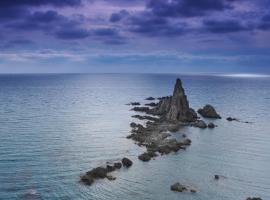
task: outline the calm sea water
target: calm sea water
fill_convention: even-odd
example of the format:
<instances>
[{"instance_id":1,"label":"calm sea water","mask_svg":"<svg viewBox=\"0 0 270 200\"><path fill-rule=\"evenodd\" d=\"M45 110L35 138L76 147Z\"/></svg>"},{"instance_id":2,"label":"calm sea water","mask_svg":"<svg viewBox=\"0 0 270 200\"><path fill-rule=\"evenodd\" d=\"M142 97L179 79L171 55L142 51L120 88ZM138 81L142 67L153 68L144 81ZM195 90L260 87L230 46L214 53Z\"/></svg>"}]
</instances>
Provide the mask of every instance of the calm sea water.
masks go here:
<instances>
[{"instance_id":1,"label":"calm sea water","mask_svg":"<svg viewBox=\"0 0 270 200\"><path fill-rule=\"evenodd\" d=\"M119 199L132 200L149 199L162 200L166 199L199 200L244 200L249 196L260 196L265 200L270 199L270 78L251 78L167 75L114 75L110 74L94 75L76 75L0 75L0 199L60 199L64 200L75 199L89 199L112 200ZM177 77L181 77L191 105L195 110L207 103L213 104L224 119L214 121L219 126L213 130L202 130L194 128L182 128L176 136L185 132L192 141L192 145L185 151L161 157L147 163L139 162L136 157L145 149L135 146L132 141L125 138L130 132L129 122L132 122L130 107L125 104L131 101L140 101L149 96L159 97L172 93L174 82ZM114 181L102 180L89 187L79 184L79 176L88 170L109 161L119 160L124 156L130 157L134 161L134 165L128 170L123 169L113 174L118 178ZM180 182L194 187L198 190L197 194L185 194L170 192L170 185L176 182ZM225 121L228 116L237 117L252 124ZM214 173L225 177L218 181L213 180Z\"/></svg>"}]
</instances>

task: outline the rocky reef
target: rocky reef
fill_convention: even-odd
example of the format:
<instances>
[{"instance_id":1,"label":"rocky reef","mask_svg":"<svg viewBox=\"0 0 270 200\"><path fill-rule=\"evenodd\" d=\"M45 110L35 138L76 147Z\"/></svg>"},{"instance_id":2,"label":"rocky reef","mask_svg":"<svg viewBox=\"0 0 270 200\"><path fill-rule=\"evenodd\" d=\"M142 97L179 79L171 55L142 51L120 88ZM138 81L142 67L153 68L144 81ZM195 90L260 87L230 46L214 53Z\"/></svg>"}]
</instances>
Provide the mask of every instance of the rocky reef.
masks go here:
<instances>
[{"instance_id":1,"label":"rocky reef","mask_svg":"<svg viewBox=\"0 0 270 200\"><path fill-rule=\"evenodd\" d=\"M114 171L122 168L122 166L126 167L127 168L131 167L133 163L130 159L126 158L123 158L121 162L116 162L112 164L107 164L104 168L104 166L97 167L87 172L83 175L80 178L81 183L85 184L86 185L92 185L96 179L103 179L107 178L109 180L113 180L117 179L109 174Z\"/></svg>"},{"instance_id":2,"label":"rocky reef","mask_svg":"<svg viewBox=\"0 0 270 200\"><path fill-rule=\"evenodd\" d=\"M187 146L191 145L191 140L187 138L185 133L182 138L178 140L170 137L172 132L177 132L181 127L186 126L191 126L200 128L204 129L208 127L213 128L216 126L212 123L207 125L203 120L199 120L198 116L194 109L189 106L189 103L180 79L177 79L174 88L172 96L168 96L159 98L156 98L160 100L157 105L151 108L147 107L134 107L132 111L143 112L148 115L132 115L136 118L142 120L148 120L145 126L140 124L132 123L130 125L132 129L131 131L131 135L127 136L127 138L132 139L140 146L145 146L147 151L142 154L138 156L138 159L145 162L148 161L157 156L167 154L171 152L176 152L180 150L185 150Z\"/></svg>"}]
</instances>

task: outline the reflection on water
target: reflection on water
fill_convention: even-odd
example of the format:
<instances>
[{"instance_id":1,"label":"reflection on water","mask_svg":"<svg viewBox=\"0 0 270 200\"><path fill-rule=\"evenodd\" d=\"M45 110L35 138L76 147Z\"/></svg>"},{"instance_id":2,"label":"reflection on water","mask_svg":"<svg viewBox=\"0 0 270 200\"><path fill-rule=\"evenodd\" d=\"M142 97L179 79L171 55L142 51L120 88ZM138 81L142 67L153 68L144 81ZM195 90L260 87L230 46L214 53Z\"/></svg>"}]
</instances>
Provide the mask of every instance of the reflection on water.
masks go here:
<instances>
[{"instance_id":1,"label":"reflection on water","mask_svg":"<svg viewBox=\"0 0 270 200\"><path fill-rule=\"evenodd\" d=\"M133 199L161 199L204 200L208 199L219 200L242 200L249 196L260 196L266 199L270 199L270 127L269 120L270 79L266 77L256 78L237 78L206 76L180 76L183 81L191 106L196 109L207 103L213 104L221 115L225 117L221 120L216 120L217 128L213 130L203 130L192 128L184 128L179 132L185 132L192 140L192 145L185 151L158 158L148 163L142 163L137 160L137 155L144 150L125 138L130 133L129 123L135 120L129 116L134 115L125 104L132 101L140 101L149 96L163 96L171 93L176 75L114 75L110 74L96 75L75 75L0 75L0 183L0 199ZM128 156L135 161L132 168L113 173L118 179L112 182L105 180L99 181L89 188L78 183L80 174L107 161L118 160L124 156ZM178 182L196 187L198 194L184 194L174 193L169 190L171 183ZM249 124L225 121L226 116L238 117L244 121L250 121L255 123ZM213 174L219 174L225 177L219 181L213 181Z\"/></svg>"}]
</instances>

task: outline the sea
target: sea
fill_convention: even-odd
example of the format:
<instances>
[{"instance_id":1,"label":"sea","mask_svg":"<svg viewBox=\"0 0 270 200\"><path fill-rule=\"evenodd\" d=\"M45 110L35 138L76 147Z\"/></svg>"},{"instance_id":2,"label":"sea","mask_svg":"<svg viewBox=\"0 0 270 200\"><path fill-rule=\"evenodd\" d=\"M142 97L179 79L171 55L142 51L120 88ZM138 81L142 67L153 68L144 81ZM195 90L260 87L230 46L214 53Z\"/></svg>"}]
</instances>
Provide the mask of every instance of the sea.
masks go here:
<instances>
[{"instance_id":1,"label":"sea","mask_svg":"<svg viewBox=\"0 0 270 200\"><path fill-rule=\"evenodd\" d=\"M199 200L244 200L248 197L260 197L264 200L270 200L270 76L206 75L151 74L6 74L0 76L0 200L14 199L83 200ZM190 127L184 127L172 135L177 138L184 134L192 140L192 145L185 150L159 157L149 162L141 162L137 158L145 149L136 145L133 141L126 138L130 133L130 122L140 122L130 116L138 114L131 110L132 106L125 105L131 102L139 102L143 105L150 102L144 99L150 96L157 97L171 95L176 78L181 78L191 107L196 110L207 104L212 104L223 118L218 120L205 120L209 122L213 122L218 126L214 129L201 129ZM125 156L133 161L132 167L128 169L123 169L112 172L116 180L97 180L92 186L86 186L80 183L80 176L93 168L107 163L121 160ZM176 182L193 187L197 190L196 194L171 192L170 186ZM225 119L230 116L241 120L229 122ZM213 179L216 174L221 176L219 180ZM140 123L145 124L145 120Z\"/></svg>"}]
</instances>

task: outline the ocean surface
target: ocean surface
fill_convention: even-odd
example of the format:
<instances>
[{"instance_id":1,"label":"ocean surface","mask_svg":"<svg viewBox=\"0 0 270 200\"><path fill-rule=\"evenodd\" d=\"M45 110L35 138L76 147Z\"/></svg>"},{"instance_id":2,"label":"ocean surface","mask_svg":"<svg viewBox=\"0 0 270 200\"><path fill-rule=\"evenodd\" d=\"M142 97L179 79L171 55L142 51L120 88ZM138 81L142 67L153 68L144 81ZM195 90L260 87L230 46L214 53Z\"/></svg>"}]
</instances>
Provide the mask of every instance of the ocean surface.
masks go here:
<instances>
[{"instance_id":1,"label":"ocean surface","mask_svg":"<svg viewBox=\"0 0 270 200\"><path fill-rule=\"evenodd\" d=\"M266 200L270 198L270 78L266 77L158 75L147 74L143 75L119 74L70 74L62 75L52 74L50 75L0 75L0 199L6 200L13 199L46 199L75 200L79 199L100 200L139 200L143 199L154 200L244 200L250 196L259 196ZM212 130L187 127L174 134L177 137L184 133L192 140L192 145L186 150L160 157L147 163L140 162L136 157L145 150L126 138L130 131L129 123L136 120L130 117L136 112L130 111L131 107L124 104L134 101L145 103L145 98L151 96L158 97L172 94L176 77L181 77L191 106L196 110L208 103L212 104L224 119L212 121L219 126ZM130 169L122 169L112 174L118 178L114 181L101 180L89 187L79 183L79 178L81 174L108 161L117 161L126 156L130 158L135 162ZM170 185L176 182L190 185L197 189L197 194L181 193L170 192ZM253 123L229 122L225 120L229 116L236 117L243 121L248 121ZM213 179L216 173L223 177L218 182Z\"/></svg>"}]
</instances>

